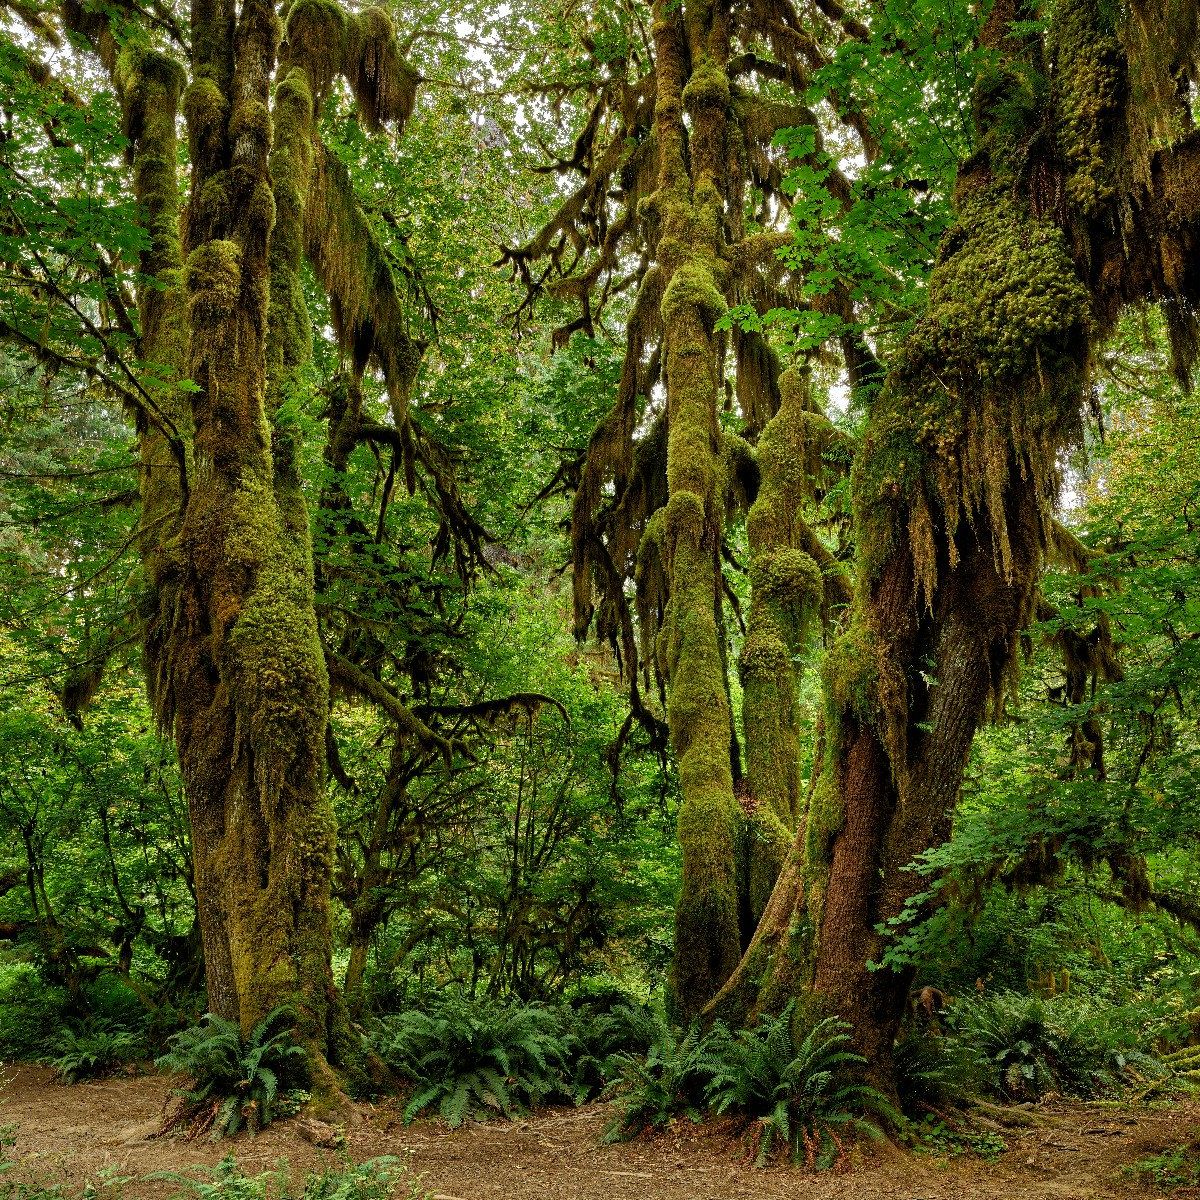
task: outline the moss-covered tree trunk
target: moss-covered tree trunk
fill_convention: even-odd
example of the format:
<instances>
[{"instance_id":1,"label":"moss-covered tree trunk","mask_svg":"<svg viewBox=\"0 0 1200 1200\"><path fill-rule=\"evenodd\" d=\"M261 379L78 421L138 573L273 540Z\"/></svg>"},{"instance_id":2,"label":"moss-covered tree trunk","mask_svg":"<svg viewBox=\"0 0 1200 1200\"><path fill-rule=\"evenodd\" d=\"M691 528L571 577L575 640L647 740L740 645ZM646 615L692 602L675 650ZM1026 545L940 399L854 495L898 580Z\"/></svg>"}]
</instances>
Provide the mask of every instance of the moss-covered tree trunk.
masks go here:
<instances>
[{"instance_id":1,"label":"moss-covered tree trunk","mask_svg":"<svg viewBox=\"0 0 1200 1200\"><path fill-rule=\"evenodd\" d=\"M824 750L805 820L749 950L712 1009L736 1020L799 997L806 1018L833 1011L852 1022L857 1043L879 1081L889 1083L892 1046L906 1003L910 977L905 970L875 969L887 947L878 929L900 913L925 882L907 865L946 835L973 736L1015 672L1019 635L1030 617L1048 544L1060 454L1075 435L1084 394L1093 304L1066 231L1040 215L1026 175L1008 157L1021 132L996 127L998 111L1010 117L1028 72L1042 67L1035 40L1006 37L1017 8L1000 3L985 31L1003 64L980 89L980 151L961 171L956 196L958 222L946 240L931 283L929 311L897 355L872 409L852 475L860 576L850 622L826 655Z\"/></svg>"},{"instance_id":2,"label":"moss-covered tree trunk","mask_svg":"<svg viewBox=\"0 0 1200 1200\"><path fill-rule=\"evenodd\" d=\"M267 160L271 146L270 91L279 39L279 23L270 4L248 0L237 11L221 0L193 6L193 78L184 98L193 167L184 241L189 343L188 372L193 381L194 466L175 559L174 614L159 702L175 731L192 821L197 895L212 1009L248 1028L280 1002L296 1007L302 1037L322 1055L329 1045L332 987L329 888L336 830L323 782L328 685L314 607L307 516L298 490L277 479L267 416L268 252L277 209Z\"/></svg>"},{"instance_id":3,"label":"moss-covered tree trunk","mask_svg":"<svg viewBox=\"0 0 1200 1200\"><path fill-rule=\"evenodd\" d=\"M798 662L811 622L821 609L827 584L821 568L808 550L818 551L799 511L812 492L814 476L821 470L820 451L830 425L812 406L806 372L791 368L780 377L780 406L760 435L756 457L761 479L758 494L746 517L752 591L746 633L738 665L743 688L743 719L746 763L741 840L746 914L743 924L745 940L756 929L792 843L797 822L803 812L800 773L803 731L797 714Z\"/></svg>"},{"instance_id":4,"label":"moss-covered tree trunk","mask_svg":"<svg viewBox=\"0 0 1200 1200\"><path fill-rule=\"evenodd\" d=\"M660 167L658 189L650 200L661 226L656 267L662 288L663 372L667 401L667 503L660 530L669 597L660 635L659 658L667 684L667 715L683 793L678 828L683 860L672 984L674 1001L683 1019L696 1014L735 968L741 951L736 866L739 808L734 797L731 758L732 727L724 650L720 554L726 489L718 417L719 359L714 324L726 307L722 288L724 133L730 86L722 68L729 54L723 6L688 5L685 11L665 0L655 6L657 91L655 121ZM685 111L691 120L690 139L685 128Z\"/></svg>"}]
</instances>

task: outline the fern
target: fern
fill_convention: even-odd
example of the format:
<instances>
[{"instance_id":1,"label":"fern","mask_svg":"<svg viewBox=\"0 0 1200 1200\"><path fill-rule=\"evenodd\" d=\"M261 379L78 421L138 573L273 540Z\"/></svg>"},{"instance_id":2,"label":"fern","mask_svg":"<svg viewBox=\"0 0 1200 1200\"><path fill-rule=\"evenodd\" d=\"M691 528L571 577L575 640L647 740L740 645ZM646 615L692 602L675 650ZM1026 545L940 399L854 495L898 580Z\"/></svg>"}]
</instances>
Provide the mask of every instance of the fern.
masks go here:
<instances>
[{"instance_id":1,"label":"fern","mask_svg":"<svg viewBox=\"0 0 1200 1200\"><path fill-rule=\"evenodd\" d=\"M373 1048L390 1068L413 1082L414 1092L403 1113L406 1123L433 1107L452 1126L498 1113L511 1118L552 1097L566 1094L568 1040L557 1012L543 1006L478 1002L452 996L440 1000L433 1011L414 1010L380 1020L371 1034Z\"/></svg>"},{"instance_id":2,"label":"fern","mask_svg":"<svg viewBox=\"0 0 1200 1200\"><path fill-rule=\"evenodd\" d=\"M703 1113L705 1089L719 1065L708 1053L706 1041L695 1024L681 1035L660 1019L657 1034L644 1058L626 1054L617 1056L620 1073L616 1116L605 1131L605 1138L610 1141L635 1135L651 1127L660 1127L681 1114L697 1121Z\"/></svg>"},{"instance_id":3,"label":"fern","mask_svg":"<svg viewBox=\"0 0 1200 1200\"><path fill-rule=\"evenodd\" d=\"M237 1025L211 1013L205 1014L200 1024L179 1033L170 1042L168 1052L156 1061L159 1067L188 1075L192 1085L178 1093L184 1101L176 1120L194 1123L199 1129L211 1128L214 1137L233 1135L246 1126L254 1132L272 1122L279 1092L308 1083L308 1062L305 1050L294 1042L291 1031L296 1017L285 1005L268 1012L244 1041Z\"/></svg>"},{"instance_id":4,"label":"fern","mask_svg":"<svg viewBox=\"0 0 1200 1200\"><path fill-rule=\"evenodd\" d=\"M897 1121L901 1119L882 1095L860 1078L865 1059L851 1050L847 1024L829 1017L811 1028L797 1046L793 1037L793 1004L776 1017L764 1019L757 1027L732 1033L718 1024L709 1036L705 1059L713 1065L705 1096L715 1114L740 1114L755 1122L756 1157L761 1166L779 1144L789 1147L793 1157L811 1166L828 1166L842 1156L842 1144L837 1130L879 1137L880 1130L867 1114Z\"/></svg>"},{"instance_id":5,"label":"fern","mask_svg":"<svg viewBox=\"0 0 1200 1200\"><path fill-rule=\"evenodd\" d=\"M973 1049L984 1088L1008 1100L1028 1100L1050 1090L1090 1098L1117 1090L1124 1083L1167 1073L1162 1062L1140 1050L1136 1043L1137 1032L1119 1021L1111 1011L1086 1000L1067 996L1046 999L1001 990L987 996L960 1001L946 1015L960 1045Z\"/></svg>"},{"instance_id":6,"label":"fern","mask_svg":"<svg viewBox=\"0 0 1200 1200\"><path fill-rule=\"evenodd\" d=\"M101 1077L136 1059L144 1051L141 1039L134 1033L124 1030L115 1030L101 1026L78 1033L64 1028L59 1035L55 1054L48 1055L42 1061L53 1068L64 1081L73 1083L86 1079Z\"/></svg>"}]
</instances>

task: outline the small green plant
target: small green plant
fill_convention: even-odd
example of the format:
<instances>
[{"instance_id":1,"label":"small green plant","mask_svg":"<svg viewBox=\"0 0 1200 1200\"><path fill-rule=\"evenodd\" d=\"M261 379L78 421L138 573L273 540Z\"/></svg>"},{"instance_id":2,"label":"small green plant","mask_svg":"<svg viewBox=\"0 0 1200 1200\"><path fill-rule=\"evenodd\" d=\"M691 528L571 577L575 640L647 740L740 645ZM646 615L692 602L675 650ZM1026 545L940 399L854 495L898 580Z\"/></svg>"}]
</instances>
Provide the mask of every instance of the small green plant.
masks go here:
<instances>
[{"instance_id":1,"label":"small green plant","mask_svg":"<svg viewBox=\"0 0 1200 1200\"><path fill-rule=\"evenodd\" d=\"M191 1124L193 1135L211 1130L213 1137L233 1135L245 1126L254 1132L268 1124L276 1116L276 1101L280 1093L308 1082L307 1054L292 1038L295 1015L283 1005L265 1016L244 1040L237 1025L209 1012L198 1025L172 1037L168 1053L156 1060L159 1067L188 1075L192 1086L179 1092L183 1102L171 1123Z\"/></svg>"},{"instance_id":2,"label":"small green plant","mask_svg":"<svg viewBox=\"0 0 1200 1200\"><path fill-rule=\"evenodd\" d=\"M635 1136L650 1128L662 1127L678 1116L699 1120L705 1108L704 1090L712 1075L712 1067L698 1025L680 1033L660 1018L657 1033L644 1057L625 1053L617 1056L616 1064L620 1072L617 1084L617 1115L604 1132L606 1140L613 1141Z\"/></svg>"},{"instance_id":3,"label":"small green plant","mask_svg":"<svg viewBox=\"0 0 1200 1200\"><path fill-rule=\"evenodd\" d=\"M349 1163L308 1174L298 1187L292 1183L286 1160L281 1160L272 1170L253 1175L244 1174L233 1156L226 1156L216 1167L202 1168L203 1174L197 1177L174 1174L162 1174L150 1177L177 1184L176 1197L193 1197L197 1200L429 1200L429 1195L411 1174L407 1165L396 1157L384 1156L355 1164Z\"/></svg>"},{"instance_id":4,"label":"small green plant","mask_svg":"<svg viewBox=\"0 0 1200 1200\"><path fill-rule=\"evenodd\" d=\"M1200 1143L1182 1145L1153 1156L1145 1157L1127 1169L1127 1173L1153 1181L1157 1188L1164 1191L1200 1187Z\"/></svg>"},{"instance_id":5,"label":"small green plant","mask_svg":"<svg viewBox=\"0 0 1200 1200\"><path fill-rule=\"evenodd\" d=\"M572 1101L578 1104L601 1095L618 1077L622 1071L624 1055L646 1054L660 1032L663 1019L651 1009L637 1004L622 1001L606 1009L598 1011L589 1007L564 1011L565 1036L564 1053L569 1068L566 1089Z\"/></svg>"},{"instance_id":6,"label":"small green plant","mask_svg":"<svg viewBox=\"0 0 1200 1200\"><path fill-rule=\"evenodd\" d=\"M880 1130L867 1114L900 1120L881 1093L861 1080L865 1060L850 1048L849 1027L837 1018L826 1018L811 1028L797 1045L793 1033L793 1004L789 1004L779 1016L765 1019L753 1028L732 1033L718 1024L704 1045L712 1074L704 1095L715 1113L744 1115L752 1123L752 1148L757 1165L764 1165L777 1147L789 1147L793 1159L811 1168L829 1168L845 1162L844 1132L880 1136Z\"/></svg>"},{"instance_id":7,"label":"small green plant","mask_svg":"<svg viewBox=\"0 0 1200 1200\"><path fill-rule=\"evenodd\" d=\"M1005 1139L995 1132L956 1128L941 1119L933 1118L913 1128L912 1143L916 1151L941 1158L949 1159L966 1155L974 1155L990 1162L998 1159L1008 1148Z\"/></svg>"},{"instance_id":8,"label":"small green plant","mask_svg":"<svg viewBox=\"0 0 1200 1200\"><path fill-rule=\"evenodd\" d=\"M1086 1098L1117 1091L1124 1083L1165 1076L1169 1071L1158 1059L1136 1045L1139 1031L1114 1018L1109 1010L1083 998L1064 996L1049 999L1001 990L988 996L961 1001L948 1010L947 1019L959 1041L977 1055L981 1086L1006 1100L1029 1100L1052 1090Z\"/></svg>"},{"instance_id":9,"label":"small green plant","mask_svg":"<svg viewBox=\"0 0 1200 1200\"><path fill-rule=\"evenodd\" d=\"M902 1111L917 1119L933 1109L939 1110L960 1105L971 1096L979 1094L984 1068L975 1049L958 1038L938 1035L919 1029L895 1044L893 1055L897 1095Z\"/></svg>"},{"instance_id":10,"label":"small green plant","mask_svg":"<svg viewBox=\"0 0 1200 1200\"><path fill-rule=\"evenodd\" d=\"M7 1060L39 1060L53 1052L59 1040L59 1033L67 1019L68 997L65 989L47 984L30 963L0 965L0 1058Z\"/></svg>"},{"instance_id":11,"label":"small green plant","mask_svg":"<svg viewBox=\"0 0 1200 1200\"><path fill-rule=\"evenodd\" d=\"M403 1113L406 1123L433 1106L452 1128L469 1118L483 1119L496 1114L512 1117L564 1091L566 1038L553 1010L540 1005L511 1005L475 1002L462 997L449 997L428 1012L413 1010L380 1020L371 1037L373 1048L390 1068L413 1082L414 1092Z\"/></svg>"},{"instance_id":12,"label":"small green plant","mask_svg":"<svg viewBox=\"0 0 1200 1200\"><path fill-rule=\"evenodd\" d=\"M43 1059L65 1082L72 1083L104 1076L137 1059L145 1050L139 1036L127 1030L116 1030L100 1026L78 1033L66 1027L61 1031L56 1051Z\"/></svg>"}]
</instances>

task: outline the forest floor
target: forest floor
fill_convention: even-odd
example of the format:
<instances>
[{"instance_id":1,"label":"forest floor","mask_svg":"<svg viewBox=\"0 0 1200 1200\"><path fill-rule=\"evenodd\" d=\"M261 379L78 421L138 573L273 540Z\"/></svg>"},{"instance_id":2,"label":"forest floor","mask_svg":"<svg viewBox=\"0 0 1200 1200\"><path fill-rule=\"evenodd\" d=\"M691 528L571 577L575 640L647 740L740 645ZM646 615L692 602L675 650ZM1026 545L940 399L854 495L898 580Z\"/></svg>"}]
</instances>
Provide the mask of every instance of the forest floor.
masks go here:
<instances>
[{"instance_id":1,"label":"forest floor","mask_svg":"<svg viewBox=\"0 0 1200 1200\"><path fill-rule=\"evenodd\" d=\"M1039 1106L1035 1115L1052 1123L1007 1135L1008 1150L993 1162L965 1154L951 1159L893 1149L860 1151L848 1171L809 1173L781 1165L759 1170L745 1163L743 1146L728 1129L687 1125L627 1144L602 1145L601 1134L610 1113L603 1105L550 1110L521 1121L470 1125L455 1131L429 1121L405 1127L390 1106L364 1110L364 1121L349 1132L345 1152L357 1160L386 1154L411 1160L411 1168L435 1200L782 1200L1094 1200L1105 1198L1200 1197L1200 1187L1163 1191L1126 1170L1140 1160L1200 1139L1200 1099L1149 1107L1119 1108L1064 1102ZM157 1200L178 1191L174 1184L145 1178L155 1172L190 1174L232 1152L247 1174L268 1170L284 1157L296 1173L339 1162L338 1152L318 1149L300 1137L296 1121L280 1121L259 1135L222 1142L153 1136L172 1082L159 1076L125 1077L70 1086L56 1083L48 1069L19 1065L0 1072L0 1126L14 1127L15 1145L8 1151L20 1176L62 1185L65 1195L77 1195L107 1170L128 1178L124 1196Z\"/></svg>"}]
</instances>

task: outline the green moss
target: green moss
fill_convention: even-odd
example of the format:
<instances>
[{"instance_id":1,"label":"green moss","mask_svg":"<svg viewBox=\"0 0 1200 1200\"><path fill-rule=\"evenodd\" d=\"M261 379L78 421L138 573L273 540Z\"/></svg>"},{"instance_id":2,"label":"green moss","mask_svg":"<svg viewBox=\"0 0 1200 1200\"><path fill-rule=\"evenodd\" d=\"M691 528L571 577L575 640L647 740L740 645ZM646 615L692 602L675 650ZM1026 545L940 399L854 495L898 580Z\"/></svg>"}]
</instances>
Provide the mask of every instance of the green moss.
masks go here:
<instances>
[{"instance_id":1,"label":"green moss","mask_svg":"<svg viewBox=\"0 0 1200 1200\"><path fill-rule=\"evenodd\" d=\"M705 506L699 494L693 491L679 490L671 496L666 507L663 519L663 530L669 547L684 539L698 544L702 540L706 522Z\"/></svg>"},{"instance_id":2,"label":"green moss","mask_svg":"<svg viewBox=\"0 0 1200 1200\"><path fill-rule=\"evenodd\" d=\"M761 626L748 633L744 642L738 665L742 682L747 683L755 679L773 679L780 674L791 670L792 656L786 644L770 626ZM754 731L757 737L763 734L761 728Z\"/></svg>"},{"instance_id":3,"label":"green moss","mask_svg":"<svg viewBox=\"0 0 1200 1200\"><path fill-rule=\"evenodd\" d=\"M822 677L826 702L829 708L827 719L831 725L841 721L843 714L851 714L862 723L871 725L876 722L880 706L878 687L881 675L880 662L884 649L879 638L867 624L860 620L850 625L831 645L822 664Z\"/></svg>"},{"instance_id":4,"label":"green moss","mask_svg":"<svg viewBox=\"0 0 1200 1200\"><path fill-rule=\"evenodd\" d=\"M1049 41L1055 61L1054 86L1060 116L1059 133L1062 152L1070 166L1066 189L1070 198L1085 215L1092 215L1114 198L1117 188L1116 173L1120 166L1112 138L1122 110L1127 87L1124 53L1113 29L1096 0L1059 0L1054 13Z\"/></svg>"},{"instance_id":5,"label":"green moss","mask_svg":"<svg viewBox=\"0 0 1200 1200\"><path fill-rule=\"evenodd\" d=\"M688 308L696 309L710 326L727 310L727 304L723 295L716 285L712 270L696 261L689 261L675 270L665 290L661 305L661 313L664 323L669 324L676 320Z\"/></svg>"},{"instance_id":6,"label":"green moss","mask_svg":"<svg viewBox=\"0 0 1200 1200\"><path fill-rule=\"evenodd\" d=\"M958 221L931 279L928 312L904 346L897 373L910 379L919 371L924 374L925 403L941 414L948 407L944 395L978 380L1007 380L1036 370L1035 354L1051 352L1057 338L1062 346L1086 324L1090 295L1078 279L1061 231L1055 225L1027 217L1001 186L974 190L960 199ZM928 368L937 368L945 383L940 387ZM931 427L919 431L927 436L941 431Z\"/></svg>"},{"instance_id":7,"label":"green moss","mask_svg":"<svg viewBox=\"0 0 1200 1200\"><path fill-rule=\"evenodd\" d=\"M682 99L685 110L694 115L706 109L727 109L730 104L730 85L727 73L710 58L704 57L698 61L682 94Z\"/></svg>"},{"instance_id":8,"label":"green moss","mask_svg":"<svg viewBox=\"0 0 1200 1200\"><path fill-rule=\"evenodd\" d=\"M228 638L231 660L236 666L235 691L239 726L265 770L275 772L289 769L296 754L310 758L308 769L323 756L328 684L312 600L311 565L304 560L304 546L285 534L279 523L275 499L268 485L246 479L234 494L228 514L224 556L229 565L242 567L254 580L232 617ZM277 788L279 779L263 781Z\"/></svg>"},{"instance_id":9,"label":"green moss","mask_svg":"<svg viewBox=\"0 0 1200 1200\"><path fill-rule=\"evenodd\" d=\"M817 880L824 877L824 870L832 860L832 849L835 838L843 827L845 816L843 799L838 781L833 775L824 775L815 788L810 798L805 829L805 857L807 882L813 887L817 886ZM815 896L810 895L808 903L813 904Z\"/></svg>"},{"instance_id":10,"label":"green moss","mask_svg":"<svg viewBox=\"0 0 1200 1200\"><path fill-rule=\"evenodd\" d=\"M239 304L242 280L240 247L235 242L216 239L200 244L187 259L185 280L192 320L196 324L204 326L215 324L232 314Z\"/></svg>"},{"instance_id":11,"label":"green moss","mask_svg":"<svg viewBox=\"0 0 1200 1200\"><path fill-rule=\"evenodd\" d=\"M792 848L793 836L790 828L770 806L751 801L744 804L739 829L740 888L745 892L745 923L742 931L743 941L748 942L756 929L773 891L775 884Z\"/></svg>"},{"instance_id":12,"label":"green moss","mask_svg":"<svg viewBox=\"0 0 1200 1200\"><path fill-rule=\"evenodd\" d=\"M193 145L211 135L223 127L228 109L227 98L214 80L204 76L199 76L193 80L184 93L182 106Z\"/></svg>"},{"instance_id":13,"label":"green moss","mask_svg":"<svg viewBox=\"0 0 1200 1200\"><path fill-rule=\"evenodd\" d=\"M344 68L347 43L348 17L341 5L332 0L296 0L288 11L281 60L301 68L311 82L312 89L319 97L326 94L333 80Z\"/></svg>"},{"instance_id":14,"label":"green moss","mask_svg":"<svg viewBox=\"0 0 1200 1200\"><path fill-rule=\"evenodd\" d=\"M1077 430L1089 336L1090 294L1078 278L1060 229L1025 213L1003 187L974 185L968 176L959 188L959 220L946 242L931 280L929 310L903 345L871 415L852 474L862 584L869 587L900 543L916 542L916 579L929 598L938 571L936 527L940 525L949 563L954 564L954 535L962 516L991 533L998 561L1006 573L1011 567L1004 494L1014 470L1050 493L1060 448Z\"/></svg>"},{"instance_id":15,"label":"green moss","mask_svg":"<svg viewBox=\"0 0 1200 1200\"><path fill-rule=\"evenodd\" d=\"M808 553L792 548L785 548L757 556L751 564L751 585L759 590L765 599L793 609L815 612L820 603L823 592L824 581L820 568Z\"/></svg>"}]
</instances>

